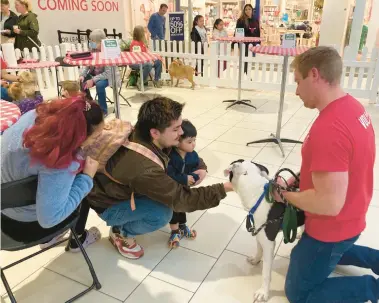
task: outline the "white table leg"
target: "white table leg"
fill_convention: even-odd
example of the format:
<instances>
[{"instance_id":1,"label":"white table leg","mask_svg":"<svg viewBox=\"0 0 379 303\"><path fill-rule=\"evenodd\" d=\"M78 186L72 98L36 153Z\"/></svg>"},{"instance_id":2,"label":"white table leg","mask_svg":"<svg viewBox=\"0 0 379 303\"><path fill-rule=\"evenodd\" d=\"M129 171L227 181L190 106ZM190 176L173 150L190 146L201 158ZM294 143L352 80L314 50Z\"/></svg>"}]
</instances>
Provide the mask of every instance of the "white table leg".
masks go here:
<instances>
[{"instance_id":1,"label":"white table leg","mask_svg":"<svg viewBox=\"0 0 379 303\"><path fill-rule=\"evenodd\" d=\"M144 92L144 85L143 70L143 64L140 64L140 73L141 87L141 91Z\"/></svg>"},{"instance_id":2,"label":"white table leg","mask_svg":"<svg viewBox=\"0 0 379 303\"><path fill-rule=\"evenodd\" d=\"M282 118L284 106L284 101L286 84L288 67L288 62L289 56L284 56L283 65L282 80L281 84L280 101L278 115L277 123L276 134L271 134L271 138L253 141L248 143L247 144L248 147L250 144L261 143L276 143L279 147L281 151L283 157L285 157L285 154L284 149L282 143L297 143L302 144L303 142L301 141L283 138L280 137L281 131Z\"/></svg>"},{"instance_id":3,"label":"white table leg","mask_svg":"<svg viewBox=\"0 0 379 303\"><path fill-rule=\"evenodd\" d=\"M226 100L222 102L229 102L233 103L231 104L226 108L228 109L234 105L243 104L253 108L257 109L256 107L246 102L251 102L251 100L245 99L247 100L242 100L241 97L242 76L244 68L243 57L244 57L243 46L244 43L243 42L239 42L239 64L238 83L238 96L237 100Z\"/></svg>"},{"instance_id":4,"label":"white table leg","mask_svg":"<svg viewBox=\"0 0 379 303\"><path fill-rule=\"evenodd\" d=\"M121 117L120 110L120 106L118 90L118 86L116 74L116 70L117 66L111 66L111 72L113 87L113 98L115 109L115 114L116 118L120 119Z\"/></svg>"}]
</instances>

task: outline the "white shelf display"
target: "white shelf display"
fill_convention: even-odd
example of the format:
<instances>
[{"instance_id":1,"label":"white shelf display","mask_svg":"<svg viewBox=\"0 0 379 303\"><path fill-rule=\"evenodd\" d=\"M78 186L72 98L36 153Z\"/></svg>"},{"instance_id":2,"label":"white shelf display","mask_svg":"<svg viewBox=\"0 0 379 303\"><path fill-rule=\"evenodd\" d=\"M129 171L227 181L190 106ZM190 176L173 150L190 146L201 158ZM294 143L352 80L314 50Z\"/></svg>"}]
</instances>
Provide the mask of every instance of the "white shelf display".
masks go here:
<instances>
[{"instance_id":1,"label":"white shelf display","mask_svg":"<svg viewBox=\"0 0 379 303\"><path fill-rule=\"evenodd\" d=\"M277 5L264 5L262 11L263 12L263 16L262 16L264 20L270 22L274 22L278 17L279 10L279 6Z\"/></svg>"},{"instance_id":2,"label":"white shelf display","mask_svg":"<svg viewBox=\"0 0 379 303\"><path fill-rule=\"evenodd\" d=\"M224 26L227 31L229 36L233 36L236 26L236 24L241 12L240 8L239 1L222 1L221 4L220 10L221 10L220 14L220 18L224 20Z\"/></svg>"},{"instance_id":3,"label":"white shelf display","mask_svg":"<svg viewBox=\"0 0 379 303\"><path fill-rule=\"evenodd\" d=\"M212 31L215 20L220 17L219 8L219 3L214 1L206 1L205 4L205 25L209 31Z\"/></svg>"}]
</instances>

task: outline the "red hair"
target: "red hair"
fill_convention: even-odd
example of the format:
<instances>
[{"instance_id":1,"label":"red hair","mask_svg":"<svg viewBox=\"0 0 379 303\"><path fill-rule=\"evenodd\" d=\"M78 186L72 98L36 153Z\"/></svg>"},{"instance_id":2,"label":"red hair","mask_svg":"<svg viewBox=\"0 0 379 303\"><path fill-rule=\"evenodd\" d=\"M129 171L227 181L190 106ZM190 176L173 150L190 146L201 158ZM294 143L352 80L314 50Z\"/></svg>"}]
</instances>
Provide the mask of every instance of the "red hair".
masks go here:
<instances>
[{"instance_id":1,"label":"red hair","mask_svg":"<svg viewBox=\"0 0 379 303\"><path fill-rule=\"evenodd\" d=\"M24 132L24 147L29 148L29 152L32 162L37 162L42 164L48 168L61 169L69 167L73 161L80 161L77 157L80 146L93 131L92 126L100 124L103 120L101 109L96 103L90 101L91 109L85 113L86 103L87 102L83 96L78 96L73 98L55 100L48 103L40 104L36 109L37 115L34 126Z\"/></svg>"}]
</instances>

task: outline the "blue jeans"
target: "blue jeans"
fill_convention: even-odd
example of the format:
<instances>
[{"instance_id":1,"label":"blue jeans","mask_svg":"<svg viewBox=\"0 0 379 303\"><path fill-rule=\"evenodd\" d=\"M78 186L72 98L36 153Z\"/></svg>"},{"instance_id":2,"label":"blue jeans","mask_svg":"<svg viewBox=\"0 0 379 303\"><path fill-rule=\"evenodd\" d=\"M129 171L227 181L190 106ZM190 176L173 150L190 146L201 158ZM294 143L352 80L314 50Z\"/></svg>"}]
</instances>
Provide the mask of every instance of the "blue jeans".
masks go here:
<instances>
[{"instance_id":1,"label":"blue jeans","mask_svg":"<svg viewBox=\"0 0 379 303\"><path fill-rule=\"evenodd\" d=\"M106 115L108 110L107 106L106 97L106 87L108 87L109 83L107 79L98 81L95 84L98 98L98 102L104 114Z\"/></svg>"},{"instance_id":2,"label":"blue jeans","mask_svg":"<svg viewBox=\"0 0 379 303\"><path fill-rule=\"evenodd\" d=\"M8 89L4 87L1 87L1 99L8 101L12 101L10 97L9 98Z\"/></svg>"},{"instance_id":3,"label":"blue jeans","mask_svg":"<svg viewBox=\"0 0 379 303\"><path fill-rule=\"evenodd\" d=\"M153 68L154 68L155 72L155 81L159 81L161 77L162 69L162 61L158 60L156 60L155 59L154 64L150 63L147 63L143 64L143 79L145 84L148 80L149 73L150 73ZM140 70L140 65L136 64L132 64L134 65L130 65L130 68L134 70Z\"/></svg>"},{"instance_id":4,"label":"blue jeans","mask_svg":"<svg viewBox=\"0 0 379 303\"><path fill-rule=\"evenodd\" d=\"M172 219L173 210L161 203L153 201L147 197L143 196L139 197L135 197L136 208L133 212L131 209L130 200L113 206L104 211L100 216L106 222L108 226L115 226L119 227L123 236L128 237L134 237L138 235L141 235L155 231L166 225Z\"/></svg>"},{"instance_id":5,"label":"blue jeans","mask_svg":"<svg viewBox=\"0 0 379 303\"><path fill-rule=\"evenodd\" d=\"M335 269L337 265L352 265L364 268L372 269L374 273L379 274L379 251L365 247L354 245L359 236L341 242L331 243L322 242L310 237L305 232L302 237L291 253L291 258L288 273L286 278L285 291L288 300L292 303L361 303L369 301L376 302L379 298L379 280L370 275L366 275L354 277L345 277L327 278Z\"/></svg>"}]
</instances>

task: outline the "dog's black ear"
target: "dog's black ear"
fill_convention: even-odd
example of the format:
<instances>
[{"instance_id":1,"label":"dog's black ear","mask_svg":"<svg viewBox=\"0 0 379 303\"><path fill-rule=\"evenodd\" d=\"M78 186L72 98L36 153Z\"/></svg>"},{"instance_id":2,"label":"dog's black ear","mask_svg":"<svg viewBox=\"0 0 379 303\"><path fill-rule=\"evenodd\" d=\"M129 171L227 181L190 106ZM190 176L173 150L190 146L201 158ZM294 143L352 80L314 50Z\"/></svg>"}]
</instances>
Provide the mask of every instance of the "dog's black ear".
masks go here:
<instances>
[{"instance_id":1,"label":"dog's black ear","mask_svg":"<svg viewBox=\"0 0 379 303\"><path fill-rule=\"evenodd\" d=\"M231 170L229 173L229 182L232 182L233 177L233 173Z\"/></svg>"},{"instance_id":2,"label":"dog's black ear","mask_svg":"<svg viewBox=\"0 0 379 303\"><path fill-rule=\"evenodd\" d=\"M235 163L242 163L246 160L242 159L238 159L240 160L233 161L233 162L229 164L231 165Z\"/></svg>"},{"instance_id":3,"label":"dog's black ear","mask_svg":"<svg viewBox=\"0 0 379 303\"><path fill-rule=\"evenodd\" d=\"M255 164L261 171L266 172L266 173L269 177L269 172L268 168L260 164L256 163L252 161L250 162L254 164Z\"/></svg>"}]
</instances>

